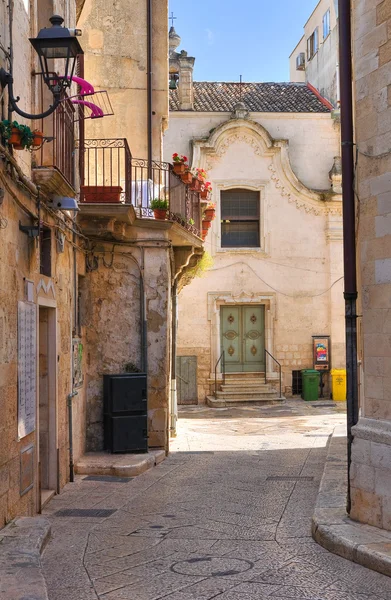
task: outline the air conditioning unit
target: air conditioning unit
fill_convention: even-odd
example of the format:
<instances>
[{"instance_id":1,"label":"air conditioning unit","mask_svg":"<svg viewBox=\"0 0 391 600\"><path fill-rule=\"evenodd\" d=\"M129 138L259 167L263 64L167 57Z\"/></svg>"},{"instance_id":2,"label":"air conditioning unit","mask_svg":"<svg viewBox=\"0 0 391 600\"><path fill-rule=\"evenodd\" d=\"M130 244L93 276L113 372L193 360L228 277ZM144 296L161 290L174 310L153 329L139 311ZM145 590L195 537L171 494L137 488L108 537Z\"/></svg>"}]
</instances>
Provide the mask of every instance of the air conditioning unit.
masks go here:
<instances>
[{"instance_id":1,"label":"air conditioning unit","mask_svg":"<svg viewBox=\"0 0 391 600\"><path fill-rule=\"evenodd\" d=\"M296 70L302 71L305 70L305 54L306 53L302 52L298 54L296 58Z\"/></svg>"}]
</instances>

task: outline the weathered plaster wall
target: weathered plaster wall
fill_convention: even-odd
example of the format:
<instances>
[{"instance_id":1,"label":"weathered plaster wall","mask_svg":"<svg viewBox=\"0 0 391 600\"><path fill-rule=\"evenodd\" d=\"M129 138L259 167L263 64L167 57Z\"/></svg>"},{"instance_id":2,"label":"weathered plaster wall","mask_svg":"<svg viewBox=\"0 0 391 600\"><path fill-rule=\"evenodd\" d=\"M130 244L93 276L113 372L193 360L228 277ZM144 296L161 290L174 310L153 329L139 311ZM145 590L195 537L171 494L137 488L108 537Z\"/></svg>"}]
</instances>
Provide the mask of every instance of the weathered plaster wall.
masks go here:
<instances>
[{"instance_id":1,"label":"weathered plaster wall","mask_svg":"<svg viewBox=\"0 0 391 600\"><path fill-rule=\"evenodd\" d=\"M209 388L208 379L220 354L220 343L218 331L219 305L226 303L266 303L267 348L283 364L284 386L288 391L292 384L292 371L312 367L312 335L332 335L333 368L343 368L345 363L344 348L343 291L341 196L330 196L330 201L310 200L308 190L293 188L288 182L280 152L264 146L267 133L257 133L257 118L254 125L244 121L227 120L225 126L219 114L220 127L213 131L203 151L203 142L196 142L195 163L207 169L213 188L212 201L216 203L216 217L206 239L205 248L213 257L214 263L211 269L184 288L180 295L179 308L178 348L180 355L196 355L198 359L198 400L203 401ZM330 188L330 181L325 176L331 169L338 144L338 132L330 117L296 119L285 115L279 120L275 115L261 122L274 137L289 139L288 157L294 156L295 171L306 172L307 180L312 179L315 188ZM244 187L259 191L261 200L261 249L221 249L220 206L220 192L231 187ZM174 151L185 152L192 138L200 139L214 119L201 116L197 132L197 116L177 117L174 112L166 139L167 156ZM309 151L304 148L303 123L312 129L312 154L316 168L312 167ZM219 129L232 126L223 135ZM320 157L322 137L322 161Z\"/></svg>"},{"instance_id":2,"label":"weathered plaster wall","mask_svg":"<svg viewBox=\"0 0 391 600\"><path fill-rule=\"evenodd\" d=\"M87 451L103 450L103 374L122 373L128 362L141 369L140 276L140 267L143 271L148 325L148 416L149 446L166 448L169 398L169 368L171 316L170 299L171 282L170 259L165 237L160 237L160 247L154 242L148 242L148 233L143 233L149 247L142 249L116 246L114 255L111 254L112 245L98 245L95 250L99 261L98 269L87 274L83 287L82 298L82 324L86 329L87 355ZM136 228L129 236L137 238Z\"/></svg>"},{"instance_id":3,"label":"weathered plaster wall","mask_svg":"<svg viewBox=\"0 0 391 600\"><path fill-rule=\"evenodd\" d=\"M370 4L364 0L354 0L353 7L355 39L354 43L356 140L360 152L358 160L358 193L360 200L358 207L360 213L359 240L361 291L364 367L364 396L359 423L354 429L353 460L351 475L352 493L352 518L379 527L391 530L391 372L390 367L391 347L390 343L391 275L391 205L390 201L391 185L390 175L391 161L389 153L391 129L390 121L391 107L391 6L389 1L374 0ZM365 153L377 158L366 157Z\"/></svg>"},{"instance_id":4,"label":"weathered plaster wall","mask_svg":"<svg viewBox=\"0 0 391 600\"><path fill-rule=\"evenodd\" d=\"M147 36L146 3L142 0L137 0L130 3L125 0L118 0L109 7L104 0L86 0L78 24L83 31L82 43L85 53L85 78L98 90L108 90L115 115L93 122L89 120L86 124L86 138L127 138L134 157L147 158ZM168 42L167 29L168 7L167 0L153 0L152 6L153 22L153 66L153 157L157 160L161 160L161 136L168 119Z\"/></svg>"}]
</instances>

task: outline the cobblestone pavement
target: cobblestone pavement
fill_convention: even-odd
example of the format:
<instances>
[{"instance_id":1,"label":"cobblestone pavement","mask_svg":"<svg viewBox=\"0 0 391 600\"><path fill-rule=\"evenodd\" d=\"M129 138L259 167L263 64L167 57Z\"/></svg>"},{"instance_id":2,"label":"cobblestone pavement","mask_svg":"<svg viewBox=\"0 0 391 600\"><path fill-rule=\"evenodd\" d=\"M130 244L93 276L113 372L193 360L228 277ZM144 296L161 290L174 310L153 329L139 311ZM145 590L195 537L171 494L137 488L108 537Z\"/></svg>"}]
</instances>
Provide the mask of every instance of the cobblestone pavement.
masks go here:
<instances>
[{"instance_id":1,"label":"cobblestone pavement","mask_svg":"<svg viewBox=\"0 0 391 600\"><path fill-rule=\"evenodd\" d=\"M80 477L59 496L51 501L44 513L52 522L53 537L43 556L43 564L50 600L156 600L162 598L170 600L261 600L265 598L272 600L371 600L391 598L391 579L329 553L316 544L310 536L310 522L325 460L327 439L334 427L345 419L342 409L293 401L270 408L235 410L197 408L184 411L179 423L179 434L172 444L172 453L161 465L128 482L112 482L90 480Z\"/></svg>"}]
</instances>

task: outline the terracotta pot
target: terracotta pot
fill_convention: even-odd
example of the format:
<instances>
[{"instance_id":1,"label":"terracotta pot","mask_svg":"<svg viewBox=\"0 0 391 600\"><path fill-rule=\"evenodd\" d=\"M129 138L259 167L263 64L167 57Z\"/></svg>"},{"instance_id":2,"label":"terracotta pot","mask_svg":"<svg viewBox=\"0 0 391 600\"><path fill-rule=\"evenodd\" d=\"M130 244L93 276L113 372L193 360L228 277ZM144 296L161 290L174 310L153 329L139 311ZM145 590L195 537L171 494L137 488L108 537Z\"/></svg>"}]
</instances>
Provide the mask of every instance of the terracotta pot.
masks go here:
<instances>
[{"instance_id":1,"label":"terracotta pot","mask_svg":"<svg viewBox=\"0 0 391 600\"><path fill-rule=\"evenodd\" d=\"M209 195L209 191L205 189L203 191L202 189L200 195L201 199L207 199Z\"/></svg>"},{"instance_id":2,"label":"terracotta pot","mask_svg":"<svg viewBox=\"0 0 391 600\"><path fill-rule=\"evenodd\" d=\"M205 239L207 235L208 231L207 229L203 229L202 232L201 236L203 241L204 239L205 241Z\"/></svg>"},{"instance_id":3,"label":"terracotta pot","mask_svg":"<svg viewBox=\"0 0 391 600\"><path fill-rule=\"evenodd\" d=\"M191 184L193 179L193 177L191 173L190 172L186 172L181 175L182 182L186 184Z\"/></svg>"},{"instance_id":4,"label":"terracotta pot","mask_svg":"<svg viewBox=\"0 0 391 600\"><path fill-rule=\"evenodd\" d=\"M211 226L211 221L203 220L202 221L202 229L205 230L209 229Z\"/></svg>"},{"instance_id":5,"label":"terracotta pot","mask_svg":"<svg viewBox=\"0 0 391 600\"><path fill-rule=\"evenodd\" d=\"M165 220L167 215L167 210L165 209L153 209L154 217L155 219L160 220Z\"/></svg>"},{"instance_id":6,"label":"terracotta pot","mask_svg":"<svg viewBox=\"0 0 391 600\"><path fill-rule=\"evenodd\" d=\"M121 198L122 186L81 186L81 194L83 198L82 202L91 203L121 203Z\"/></svg>"},{"instance_id":7,"label":"terracotta pot","mask_svg":"<svg viewBox=\"0 0 391 600\"><path fill-rule=\"evenodd\" d=\"M12 145L15 149L23 149L24 147L21 143L21 132L15 127L13 127L11 131L11 135L8 141L8 143Z\"/></svg>"},{"instance_id":8,"label":"terracotta pot","mask_svg":"<svg viewBox=\"0 0 391 600\"><path fill-rule=\"evenodd\" d=\"M203 215L203 219L206 221L212 221L215 217L215 209L213 208L206 208Z\"/></svg>"},{"instance_id":9,"label":"terracotta pot","mask_svg":"<svg viewBox=\"0 0 391 600\"><path fill-rule=\"evenodd\" d=\"M40 131L34 131L33 134L33 146L38 147L42 145L43 141L43 133Z\"/></svg>"},{"instance_id":10,"label":"terracotta pot","mask_svg":"<svg viewBox=\"0 0 391 600\"><path fill-rule=\"evenodd\" d=\"M174 162L173 165L173 170L177 175L181 175L185 173L185 165L183 162L177 163L179 162Z\"/></svg>"},{"instance_id":11,"label":"terracotta pot","mask_svg":"<svg viewBox=\"0 0 391 600\"><path fill-rule=\"evenodd\" d=\"M190 190L193 191L199 192L201 187L201 184L198 178L194 177L192 178L192 182L190 186Z\"/></svg>"}]
</instances>

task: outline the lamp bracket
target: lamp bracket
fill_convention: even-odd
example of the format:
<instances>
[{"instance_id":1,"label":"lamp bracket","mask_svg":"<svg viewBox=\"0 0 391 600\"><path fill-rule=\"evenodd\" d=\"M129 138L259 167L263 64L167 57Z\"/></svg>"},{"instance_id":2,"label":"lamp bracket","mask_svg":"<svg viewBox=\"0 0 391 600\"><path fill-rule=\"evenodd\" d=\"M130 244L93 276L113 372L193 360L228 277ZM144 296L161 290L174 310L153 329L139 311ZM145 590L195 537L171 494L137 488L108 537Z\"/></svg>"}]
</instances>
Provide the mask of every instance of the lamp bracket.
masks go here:
<instances>
[{"instance_id":1,"label":"lamp bracket","mask_svg":"<svg viewBox=\"0 0 391 600\"><path fill-rule=\"evenodd\" d=\"M22 225L20 221L19 224L19 230L26 234L30 238L35 238L39 237L40 232L40 228L39 225Z\"/></svg>"},{"instance_id":2,"label":"lamp bracket","mask_svg":"<svg viewBox=\"0 0 391 600\"><path fill-rule=\"evenodd\" d=\"M8 86L9 96L9 101L11 106L11 110L17 113L21 116L27 119L32 120L36 120L45 118L50 115L56 110L60 103L61 99L58 94L54 94L54 103L45 111L39 114L31 114L24 111L20 109L17 105L17 103L20 99L20 97L15 97L13 93L13 78L11 74L7 72L2 68L0 68L0 84L3 89Z\"/></svg>"}]
</instances>

